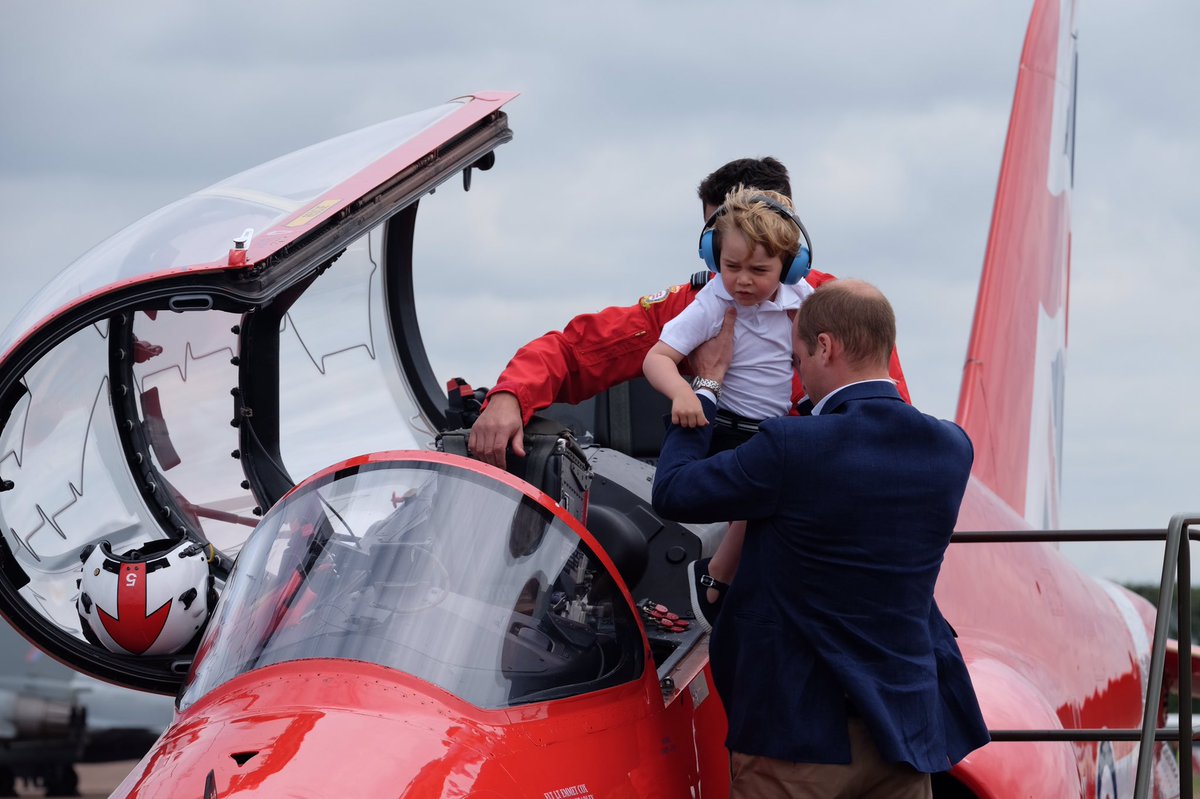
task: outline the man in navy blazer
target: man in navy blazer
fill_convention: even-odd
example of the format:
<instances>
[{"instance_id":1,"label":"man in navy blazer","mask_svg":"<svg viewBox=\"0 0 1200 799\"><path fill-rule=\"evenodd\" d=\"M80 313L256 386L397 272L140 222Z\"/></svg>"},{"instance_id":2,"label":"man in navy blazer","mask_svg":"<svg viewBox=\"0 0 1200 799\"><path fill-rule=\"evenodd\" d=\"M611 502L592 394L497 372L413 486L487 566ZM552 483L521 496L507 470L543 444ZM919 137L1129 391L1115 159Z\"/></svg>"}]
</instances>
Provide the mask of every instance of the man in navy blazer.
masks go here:
<instances>
[{"instance_id":1,"label":"man in navy blazer","mask_svg":"<svg viewBox=\"0 0 1200 799\"><path fill-rule=\"evenodd\" d=\"M930 772L943 771L990 739L953 632L933 602L934 585L956 520L973 459L972 443L957 425L925 415L903 402L887 373L896 335L891 305L876 288L860 281L842 280L823 285L800 306L793 332L794 359L813 406L812 415L767 420L749 443L706 459L716 407L711 391L699 390L710 425L689 429L671 426L664 442L653 489L654 507L662 516L691 523L747 518L749 524L741 561L713 631L710 648L713 677L730 719L727 745L732 755L733 797L931 797ZM720 383L726 362L700 375Z\"/></svg>"}]
</instances>

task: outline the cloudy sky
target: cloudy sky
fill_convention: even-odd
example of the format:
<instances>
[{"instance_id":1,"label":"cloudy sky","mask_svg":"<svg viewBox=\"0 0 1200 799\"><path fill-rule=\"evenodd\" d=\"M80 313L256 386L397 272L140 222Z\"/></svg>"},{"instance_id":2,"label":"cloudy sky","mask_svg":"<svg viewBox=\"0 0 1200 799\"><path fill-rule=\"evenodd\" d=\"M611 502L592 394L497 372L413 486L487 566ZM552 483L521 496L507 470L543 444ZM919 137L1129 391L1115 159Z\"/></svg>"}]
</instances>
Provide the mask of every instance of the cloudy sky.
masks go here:
<instances>
[{"instance_id":1,"label":"cloudy sky","mask_svg":"<svg viewBox=\"0 0 1200 799\"><path fill-rule=\"evenodd\" d=\"M204 3L5 3L0 36L0 328L48 278L100 240L161 205L274 156L349 130L486 88L521 92L507 107L515 137L471 192L423 203L418 245L422 294L475 323L448 327L429 314L426 331L438 373L488 385L516 346L580 312L623 303L684 279L693 271L700 214L693 187L706 172L732 158L772 154L788 164L820 270L872 280L890 296L898 312L902 361L916 405L952 418L1030 2L717 2L453 4L354 2L326 5L218 0ZM1173 512L1200 508L1197 403L1199 354L1190 317L1200 290L1198 95L1200 8L1193 0L1093 1L1080 8L1080 68L1062 527L1163 527ZM1157 580L1158 547L1069 548L1087 571L1120 579Z\"/></svg>"}]
</instances>

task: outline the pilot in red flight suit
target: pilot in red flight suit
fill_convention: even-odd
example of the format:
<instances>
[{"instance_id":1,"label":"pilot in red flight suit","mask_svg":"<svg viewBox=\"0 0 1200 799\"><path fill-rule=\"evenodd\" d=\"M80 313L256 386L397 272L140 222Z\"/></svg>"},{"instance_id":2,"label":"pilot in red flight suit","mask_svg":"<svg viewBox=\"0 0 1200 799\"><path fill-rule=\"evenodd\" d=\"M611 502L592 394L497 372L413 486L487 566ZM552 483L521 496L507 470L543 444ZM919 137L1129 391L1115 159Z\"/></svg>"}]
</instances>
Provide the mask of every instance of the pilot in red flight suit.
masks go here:
<instances>
[{"instance_id":1,"label":"pilot in red flight suit","mask_svg":"<svg viewBox=\"0 0 1200 799\"><path fill-rule=\"evenodd\" d=\"M488 394L486 405L470 431L469 448L476 458L503 468L506 448L511 444L516 455L524 455L522 430L534 413L557 402L577 403L641 375L644 356L657 341L664 325L690 304L711 275L701 271L689 282L646 296L633 306L608 308L596 313L577 316L561 331L551 331L519 349ZM723 203L726 194L740 186L777 191L791 198L791 189L786 168L778 160L770 157L759 159L740 159L727 163L703 179L698 189L706 220ZM893 351L889 370L904 401L911 401L897 355ZM805 279L814 288L836 277L812 269ZM793 382L793 400L805 394L797 376Z\"/></svg>"}]
</instances>

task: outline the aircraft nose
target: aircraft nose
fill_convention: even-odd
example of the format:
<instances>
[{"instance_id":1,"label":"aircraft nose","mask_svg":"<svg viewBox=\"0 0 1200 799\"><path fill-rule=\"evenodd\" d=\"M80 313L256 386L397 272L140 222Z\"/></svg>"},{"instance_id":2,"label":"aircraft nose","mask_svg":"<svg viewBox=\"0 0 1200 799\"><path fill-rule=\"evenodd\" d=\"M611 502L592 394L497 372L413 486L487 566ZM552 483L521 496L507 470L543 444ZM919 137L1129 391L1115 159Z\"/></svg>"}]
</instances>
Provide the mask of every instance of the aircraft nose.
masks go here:
<instances>
[{"instance_id":1,"label":"aircraft nose","mask_svg":"<svg viewBox=\"0 0 1200 799\"><path fill-rule=\"evenodd\" d=\"M270 796L424 797L450 795L484 799L521 796L521 792L497 760L510 746L506 729L480 724L457 715L441 697L389 681L355 681L331 668L327 673L276 671L264 692L262 679L250 690L233 690L209 705L197 706L181 716L112 796L136 799L183 796L219 799ZM296 702L261 702L265 693L276 697L278 689L290 690ZM319 702L308 699L325 682L328 698Z\"/></svg>"},{"instance_id":2,"label":"aircraft nose","mask_svg":"<svg viewBox=\"0 0 1200 799\"><path fill-rule=\"evenodd\" d=\"M231 799L254 796L308 796L419 797L456 795L479 799L519 796L519 790L505 771L486 754L486 737L464 729L430 729L410 718L383 718L366 713L302 711L261 714L226 723L189 726L162 740L113 796L131 799L146 797L202 796L206 799Z\"/></svg>"}]
</instances>

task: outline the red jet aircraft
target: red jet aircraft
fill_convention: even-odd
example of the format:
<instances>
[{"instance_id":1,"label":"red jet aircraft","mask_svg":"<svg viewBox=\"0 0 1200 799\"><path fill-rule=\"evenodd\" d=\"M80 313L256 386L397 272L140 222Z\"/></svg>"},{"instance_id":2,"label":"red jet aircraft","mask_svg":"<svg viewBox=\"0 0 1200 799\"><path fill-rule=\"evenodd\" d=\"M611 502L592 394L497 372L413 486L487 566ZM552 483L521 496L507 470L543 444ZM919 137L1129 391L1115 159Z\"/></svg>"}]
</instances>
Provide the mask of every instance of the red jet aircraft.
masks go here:
<instances>
[{"instance_id":1,"label":"red jet aircraft","mask_svg":"<svg viewBox=\"0 0 1200 799\"><path fill-rule=\"evenodd\" d=\"M685 563L713 549L722 526L680 525L654 517L648 501L659 434L636 385L583 407L551 409L581 432L582 450L565 440L553 457L583 453L592 486L570 496L434 447L447 421L443 385L432 375L417 321L412 276L417 205L449 180L492 167L496 148L511 138L502 93L483 92L331 140L242 173L152 214L83 256L33 299L0 339L0 610L47 653L97 678L178 697L175 720L114 797L370 796L568 799L727 796L724 714L709 673L706 636L670 611L687 607ZM1057 521L1074 135L1075 36L1073 0L1037 0L1025 44L957 417L977 447L975 469L960 516L961 531L1053 527ZM1143 711L1153 610L1121 588L1084 576L1049 544L952 545L941 573L937 601L957 632L991 728L1136 727ZM81 552L104 540L117 552L166 538L210 544L221 598L194 655L121 655L86 640L76 608ZM937 797L1095 797L1130 795L1137 752L1133 743L996 743L975 752L934 784ZM1156 752L1156 794L1176 795L1172 755L1163 743Z\"/></svg>"}]
</instances>

